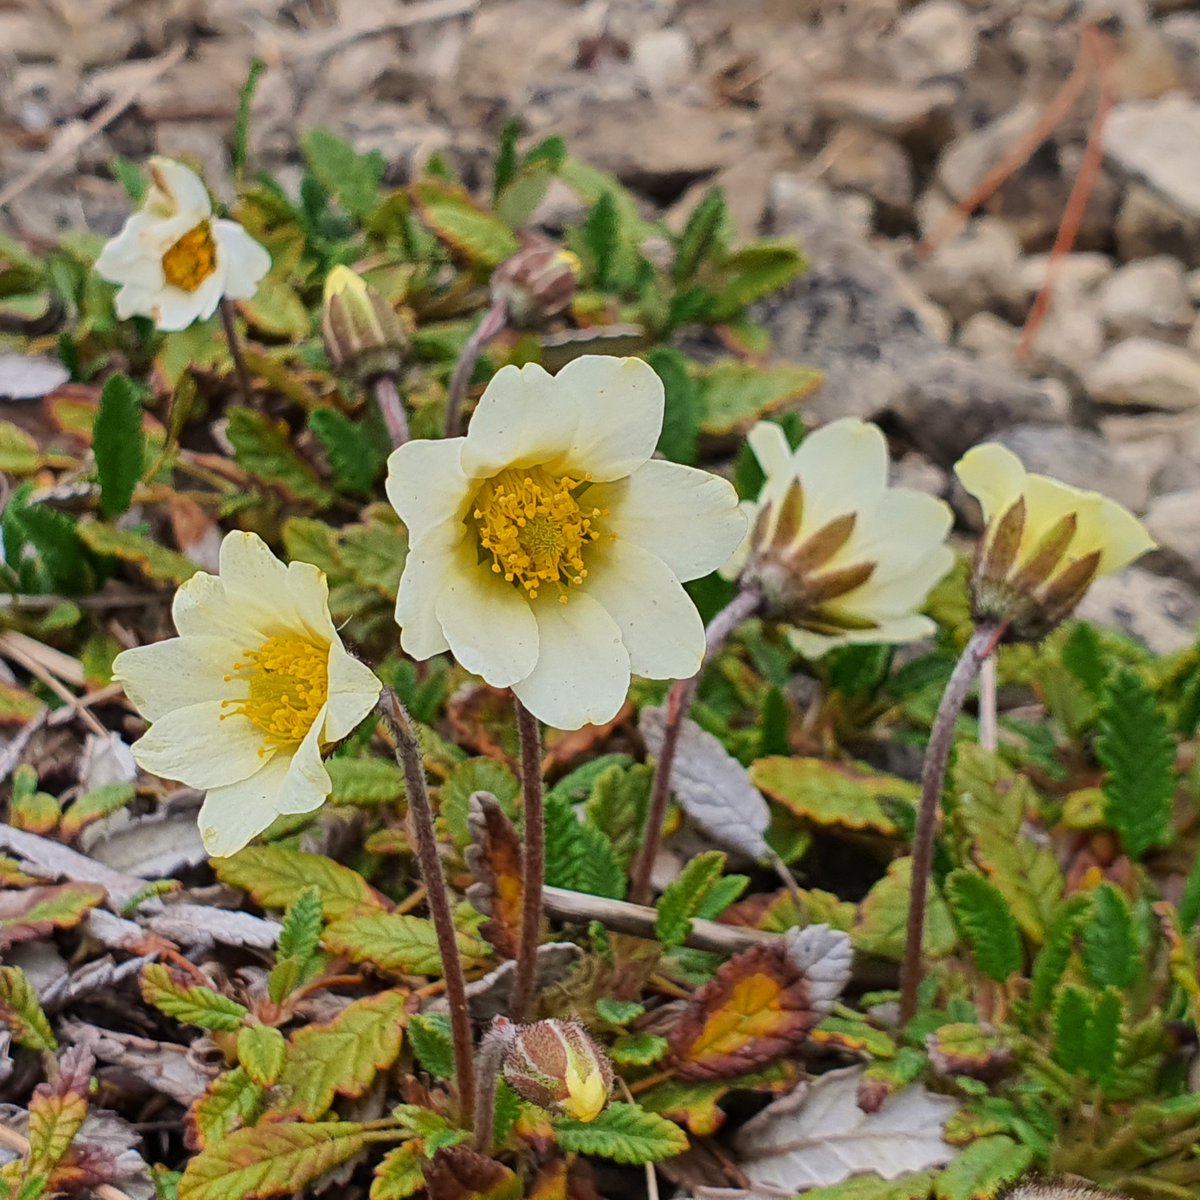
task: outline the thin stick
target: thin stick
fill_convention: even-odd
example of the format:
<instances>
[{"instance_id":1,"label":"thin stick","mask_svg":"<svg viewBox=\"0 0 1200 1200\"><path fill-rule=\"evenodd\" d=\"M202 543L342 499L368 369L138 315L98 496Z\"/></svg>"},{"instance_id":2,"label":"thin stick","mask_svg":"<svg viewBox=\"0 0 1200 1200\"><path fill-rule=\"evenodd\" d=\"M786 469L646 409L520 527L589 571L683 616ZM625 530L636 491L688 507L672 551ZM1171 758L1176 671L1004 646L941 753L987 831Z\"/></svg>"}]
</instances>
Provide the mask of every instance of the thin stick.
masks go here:
<instances>
[{"instance_id":1,"label":"thin stick","mask_svg":"<svg viewBox=\"0 0 1200 1200\"><path fill-rule=\"evenodd\" d=\"M651 874L660 844L670 793L670 778L683 720L689 709L703 669L737 627L759 609L763 598L757 590L748 588L738 592L726 607L716 614L706 628L706 648L700 671L690 679L676 681L669 694L663 740L656 762L642 845L632 865L630 900L637 904L647 904L651 893Z\"/></svg>"},{"instance_id":2,"label":"thin stick","mask_svg":"<svg viewBox=\"0 0 1200 1200\"><path fill-rule=\"evenodd\" d=\"M407 713L392 688L384 688L378 707L396 742L396 757L404 772L409 810L416 837L419 865L426 889L442 961L451 1025L460 1112L463 1121L473 1120L475 1101L475 1081L472 1036L465 981L446 884L438 854L433 818L425 777L422 753Z\"/></svg>"},{"instance_id":3,"label":"thin stick","mask_svg":"<svg viewBox=\"0 0 1200 1200\"><path fill-rule=\"evenodd\" d=\"M983 661L980 674L979 721L979 738L981 748L990 753L996 753L998 745L998 725L997 692L998 687L996 658L993 654Z\"/></svg>"},{"instance_id":4,"label":"thin stick","mask_svg":"<svg viewBox=\"0 0 1200 1200\"><path fill-rule=\"evenodd\" d=\"M406 412L398 391L396 380L393 375L387 373L377 376L374 380L372 386L377 405L393 445L397 448L410 440L410 431Z\"/></svg>"},{"instance_id":5,"label":"thin stick","mask_svg":"<svg viewBox=\"0 0 1200 1200\"><path fill-rule=\"evenodd\" d=\"M234 361L242 404L250 406L252 394L249 375L245 360L241 341L236 328L236 315L231 302L223 296L218 304L229 350Z\"/></svg>"},{"instance_id":6,"label":"thin stick","mask_svg":"<svg viewBox=\"0 0 1200 1200\"><path fill-rule=\"evenodd\" d=\"M507 306L503 301L496 301L491 307L468 339L456 364L449 383L445 430L445 437L456 437L459 432L462 407L474 368L483 349L504 327L507 320Z\"/></svg>"},{"instance_id":7,"label":"thin stick","mask_svg":"<svg viewBox=\"0 0 1200 1200\"><path fill-rule=\"evenodd\" d=\"M520 738L524 824L522 904L521 934L512 997L512 1019L518 1023L529 1021L536 987L537 955L541 936L545 857L545 819L542 789L541 735L538 721L514 695L514 701Z\"/></svg>"},{"instance_id":8,"label":"thin stick","mask_svg":"<svg viewBox=\"0 0 1200 1200\"><path fill-rule=\"evenodd\" d=\"M956 721L983 662L991 655L1003 634L1005 626L988 623L977 627L963 651L949 679L933 723L922 770L920 807L913 842L911 888L904 957L901 966L900 1020L902 1025L912 1018L917 1008L917 995L922 976L922 946L928 889L932 867L936 822Z\"/></svg>"},{"instance_id":9,"label":"thin stick","mask_svg":"<svg viewBox=\"0 0 1200 1200\"><path fill-rule=\"evenodd\" d=\"M19 664L58 696L91 731L102 737L108 738L109 732L80 700L33 656L29 654L14 640L15 636L3 635L0 639L0 654Z\"/></svg>"}]
</instances>

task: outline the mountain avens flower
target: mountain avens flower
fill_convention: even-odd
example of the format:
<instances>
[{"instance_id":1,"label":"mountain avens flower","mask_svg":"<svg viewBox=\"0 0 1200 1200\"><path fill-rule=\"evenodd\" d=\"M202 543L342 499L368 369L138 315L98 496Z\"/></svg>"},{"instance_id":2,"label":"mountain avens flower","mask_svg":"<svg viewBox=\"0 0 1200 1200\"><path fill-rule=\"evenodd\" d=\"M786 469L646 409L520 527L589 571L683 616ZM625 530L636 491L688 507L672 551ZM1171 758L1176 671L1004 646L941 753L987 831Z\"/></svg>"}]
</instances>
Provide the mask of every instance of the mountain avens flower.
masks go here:
<instances>
[{"instance_id":1,"label":"mountain avens flower","mask_svg":"<svg viewBox=\"0 0 1200 1200\"><path fill-rule=\"evenodd\" d=\"M370 712L382 689L373 672L346 652L329 616L325 575L309 562L282 564L256 534L234 531L221 544L219 577L199 572L178 589L172 611L179 637L122 652L114 661L114 677L152 726L133 748L135 759L145 770L207 792L198 820L206 849L213 857L234 854L281 814L305 813L319 807L332 789L321 752L347 736Z\"/></svg>"},{"instance_id":2,"label":"mountain avens flower","mask_svg":"<svg viewBox=\"0 0 1200 1200\"><path fill-rule=\"evenodd\" d=\"M1039 474L1029 474L1015 454L997 443L987 443L969 450L954 468L963 487L979 500L986 525L980 544L971 586L976 620L1006 623L1009 635L1022 640L1039 640L1072 612L1094 580L1121 568L1156 545L1140 521L1124 507L1099 493L1078 489Z\"/></svg>"},{"instance_id":3,"label":"mountain avens flower","mask_svg":"<svg viewBox=\"0 0 1200 1200\"><path fill-rule=\"evenodd\" d=\"M517 1027L510 1034L500 1069L508 1084L526 1101L583 1122L593 1121L606 1106L613 1080L613 1069L608 1057L582 1025L570 1021L545 1020Z\"/></svg>"},{"instance_id":4,"label":"mountain avens flower","mask_svg":"<svg viewBox=\"0 0 1200 1200\"><path fill-rule=\"evenodd\" d=\"M379 291L346 266L337 264L330 272L325 282L322 317L323 339L330 358L336 367L354 371L361 380L368 381L379 374L399 372L409 340L401 320Z\"/></svg>"},{"instance_id":5,"label":"mountain avens flower","mask_svg":"<svg viewBox=\"0 0 1200 1200\"><path fill-rule=\"evenodd\" d=\"M814 431L793 451L778 424L758 423L747 439L767 478L757 500L745 505L752 529L732 564L724 571L764 594L764 614L789 625L789 637L801 653L816 658L835 646L853 643L907 642L933 634L934 623L918 613L932 588L949 571L954 558L945 541L953 520L948 506L933 497L907 488L888 488L888 453L883 433L874 425L846 417Z\"/></svg>"},{"instance_id":6,"label":"mountain avens flower","mask_svg":"<svg viewBox=\"0 0 1200 1200\"><path fill-rule=\"evenodd\" d=\"M585 355L552 377L537 365L505 367L494 377L479 402L466 437L407 443L391 454L386 492L409 531L410 547L395 608L404 651L420 660L450 649L461 664L496 687L510 687L530 712L551 726L568 730L613 719L624 701L632 673L652 678L687 678L699 669L705 643L701 618L681 585L723 565L743 537L745 522L729 482L699 470L651 458L662 427L664 396L659 376L641 360Z\"/></svg>"},{"instance_id":7,"label":"mountain avens flower","mask_svg":"<svg viewBox=\"0 0 1200 1200\"><path fill-rule=\"evenodd\" d=\"M152 181L139 211L128 218L121 232L106 244L95 264L96 273L121 286L116 298L116 313L122 320L137 314L150 317L161 330L179 330L212 315L222 298L251 299L271 264L270 254L235 221L214 218L210 198L201 179L183 164L157 156L148 163Z\"/></svg>"}]
</instances>

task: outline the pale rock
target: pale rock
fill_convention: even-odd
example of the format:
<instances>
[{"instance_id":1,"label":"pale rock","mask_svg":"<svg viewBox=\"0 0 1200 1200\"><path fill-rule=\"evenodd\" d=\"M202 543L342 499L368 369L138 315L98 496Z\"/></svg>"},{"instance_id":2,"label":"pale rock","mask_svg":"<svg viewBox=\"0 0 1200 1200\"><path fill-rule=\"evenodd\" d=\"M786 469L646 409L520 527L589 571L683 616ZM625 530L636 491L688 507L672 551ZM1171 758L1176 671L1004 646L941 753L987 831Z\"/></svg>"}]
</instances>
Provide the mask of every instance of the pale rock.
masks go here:
<instances>
[{"instance_id":1,"label":"pale rock","mask_svg":"<svg viewBox=\"0 0 1200 1200\"><path fill-rule=\"evenodd\" d=\"M677 28L664 28L643 33L634 43L631 52L631 62L651 95L667 94L678 90L690 80L695 66L695 50L691 39L684 30Z\"/></svg>"},{"instance_id":2,"label":"pale rock","mask_svg":"<svg viewBox=\"0 0 1200 1200\"><path fill-rule=\"evenodd\" d=\"M1033 99L1024 99L1010 110L994 120L960 136L948 147L938 163L937 172L938 181L957 200L962 200L974 189L987 173L1036 123L1041 113L1041 105Z\"/></svg>"},{"instance_id":3,"label":"pale rock","mask_svg":"<svg viewBox=\"0 0 1200 1200\"><path fill-rule=\"evenodd\" d=\"M1034 374L1046 374L1063 380L1073 387L1079 387L1084 376L1092 367L1104 349L1103 327L1094 305L1086 303L1080 296L1065 293L1054 296L1034 334L1029 352L1028 367Z\"/></svg>"},{"instance_id":4,"label":"pale rock","mask_svg":"<svg viewBox=\"0 0 1200 1200\"><path fill-rule=\"evenodd\" d=\"M1196 269L1189 272L1186 277L1186 285L1189 297L1194 304L1200 304L1200 269Z\"/></svg>"},{"instance_id":5,"label":"pale rock","mask_svg":"<svg viewBox=\"0 0 1200 1200\"><path fill-rule=\"evenodd\" d=\"M784 231L798 222L809 220L835 224L865 240L870 237L872 212L870 201L861 196L844 196L801 174L781 172L771 180L768 207L772 227L777 231Z\"/></svg>"},{"instance_id":6,"label":"pale rock","mask_svg":"<svg viewBox=\"0 0 1200 1200\"><path fill-rule=\"evenodd\" d=\"M1006 223L992 216L973 219L961 233L942 242L931 255L917 262L912 271L914 281L932 299L946 307L956 321L961 322L981 310L1020 311L1025 299L1025 292L1018 279L1018 264L1021 253L1020 244Z\"/></svg>"},{"instance_id":7,"label":"pale rock","mask_svg":"<svg viewBox=\"0 0 1200 1200\"><path fill-rule=\"evenodd\" d=\"M1187 349L1193 354L1200 357L1200 316L1193 323L1188 336L1187 343Z\"/></svg>"},{"instance_id":8,"label":"pale rock","mask_svg":"<svg viewBox=\"0 0 1200 1200\"><path fill-rule=\"evenodd\" d=\"M836 130L822 152L822 158L829 163L824 177L834 186L864 193L893 214L904 215L913 202L914 188L912 168L908 155L893 138L853 124L844 124Z\"/></svg>"},{"instance_id":9,"label":"pale rock","mask_svg":"<svg viewBox=\"0 0 1200 1200\"><path fill-rule=\"evenodd\" d=\"M1200 92L1200 11L1174 13L1158 23L1164 39L1173 52L1184 85L1194 93ZM1185 0L1184 8L1191 0Z\"/></svg>"},{"instance_id":10,"label":"pale rock","mask_svg":"<svg viewBox=\"0 0 1200 1200\"><path fill-rule=\"evenodd\" d=\"M1118 343L1106 351L1085 376L1085 384L1093 399L1101 403L1139 406L1177 411L1200 406L1200 358L1177 346L1145 337L1133 337Z\"/></svg>"},{"instance_id":11,"label":"pale rock","mask_svg":"<svg viewBox=\"0 0 1200 1200\"><path fill-rule=\"evenodd\" d=\"M892 463L889 480L889 486L907 488L940 498L946 494L950 485L949 473L919 454L911 452Z\"/></svg>"},{"instance_id":12,"label":"pale rock","mask_svg":"<svg viewBox=\"0 0 1200 1200\"><path fill-rule=\"evenodd\" d=\"M1193 321L1193 308L1187 292L1183 268L1176 259L1164 255L1128 263L1114 272L1104 283L1099 292L1099 312L1110 338L1119 339L1142 335L1170 335L1188 329Z\"/></svg>"},{"instance_id":13,"label":"pale rock","mask_svg":"<svg viewBox=\"0 0 1200 1200\"><path fill-rule=\"evenodd\" d=\"M1074 614L1080 618L1104 626L1114 627L1137 639L1158 655L1170 654L1187 649L1196 640L1196 626L1200 613L1200 598L1193 589L1180 581L1159 576L1141 567L1132 566L1114 574L1104 576L1093 583Z\"/></svg>"},{"instance_id":14,"label":"pale rock","mask_svg":"<svg viewBox=\"0 0 1200 1200\"><path fill-rule=\"evenodd\" d=\"M1178 259L1187 267L1200 266L1200 221L1182 211L1171 201L1144 185L1135 183L1128 188L1116 218L1115 235L1119 257L1128 261L1164 254Z\"/></svg>"},{"instance_id":15,"label":"pale rock","mask_svg":"<svg viewBox=\"0 0 1200 1200\"><path fill-rule=\"evenodd\" d=\"M897 77L907 83L923 83L941 76L955 75L968 70L975 63L978 37L975 20L961 5L951 0L925 0L902 17L893 30L887 45L887 53Z\"/></svg>"},{"instance_id":16,"label":"pale rock","mask_svg":"<svg viewBox=\"0 0 1200 1200\"><path fill-rule=\"evenodd\" d=\"M738 244L748 242L759 236L766 216L770 185L778 170L779 154L771 149L756 149L711 178L697 180L668 211L664 219L669 229L678 234L685 228L687 220L697 205L713 186L720 187L725 197L727 212Z\"/></svg>"},{"instance_id":17,"label":"pale rock","mask_svg":"<svg viewBox=\"0 0 1200 1200\"><path fill-rule=\"evenodd\" d=\"M906 136L927 131L947 116L959 99L959 91L954 85L945 83L922 86L907 86L858 80L839 80L821 84L815 89L814 100L820 114L830 120L853 119L891 136Z\"/></svg>"},{"instance_id":18,"label":"pale rock","mask_svg":"<svg viewBox=\"0 0 1200 1200\"><path fill-rule=\"evenodd\" d=\"M956 344L962 349L968 350L981 360L995 363L1011 368L1016 360L1016 354L1021 335L1020 329L991 312L983 311L974 314L961 326Z\"/></svg>"},{"instance_id":19,"label":"pale rock","mask_svg":"<svg viewBox=\"0 0 1200 1200\"><path fill-rule=\"evenodd\" d=\"M1177 412L1149 412L1129 413L1113 412L1100 416L1099 427L1106 440L1118 444L1163 438L1170 440L1181 453L1194 453L1200 460L1200 410Z\"/></svg>"},{"instance_id":20,"label":"pale rock","mask_svg":"<svg viewBox=\"0 0 1200 1200\"><path fill-rule=\"evenodd\" d=\"M1106 155L1124 171L1145 183L1188 219L1200 222L1200 102L1180 93L1174 93L1160 99L1130 102L1114 106L1104 127L1103 142Z\"/></svg>"},{"instance_id":21,"label":"pale rock","mask_svg":"<svg viewBox=\"0 0 1200 1200\"><path fill-rule=\"evenodd\" d=\"M1186 563L1189 573L1194 577L1200 576L1200 487L1166 493L1155 498L1145 514L1144 522L1151 534L1164 548L1178 556Z\"/></svg>"},{"instance_id":22,"label":"pale rock","mask_svg":"<svg viewBox=\"0 0 1200 1200\"><path fill-rule=\"evenodd\" d=\"M1075 294L1092 292L1112 274L1114 267L1112 259L1107 254L1091 251L1074 253L1061 256L1055 266L1054 287L1057 292ZM1047 252L1028 256L1020 263L1018 277L1027 294L1031 297L1041 290L1045 284L1052 256Z\"/></svg>"}]
</instances>

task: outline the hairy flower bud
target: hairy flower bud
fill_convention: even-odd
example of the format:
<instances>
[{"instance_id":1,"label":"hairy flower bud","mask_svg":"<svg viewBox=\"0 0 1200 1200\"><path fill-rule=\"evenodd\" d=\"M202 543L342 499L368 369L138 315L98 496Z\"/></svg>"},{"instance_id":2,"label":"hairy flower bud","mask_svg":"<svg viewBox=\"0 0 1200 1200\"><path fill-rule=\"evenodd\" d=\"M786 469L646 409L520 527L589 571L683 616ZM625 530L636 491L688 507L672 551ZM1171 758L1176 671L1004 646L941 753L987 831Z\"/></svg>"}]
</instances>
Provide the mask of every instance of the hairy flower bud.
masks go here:
<instances>
[{"instance_id":1,"label":"hairy flower bud","mask_svg":"<svg viewBox=\"0 0 1200 1200\"><path fill-rule=\"evenodd\" d=\"M606 1105L613 1079L612 1064L604 1052L580 1024L557 1020L544 1020L532 1024L516 1027L510 1036L500 1068L505 1080L524 1099L543 1108L586 1122L594 1120Z\"/></svg>"},{"instance_id":2,"label":"hairy flower bud","mask_svg":"<svg viewBox=\"0 0 1200 1200\"><path fill-rule=\"evenodd\" d=\"M393 374L400 369L409 340L400 318L380 293L347 266L339 265L333 268L326 279L322 320L322 331L327 352L336 368L350 370L363 382L383 374Z\"/></svg>"},{"instance_id":3,"label":"hairy flower bud","mask_svg":"<svg viewBox=\"0 0 1200 1200\"><path fill-rule=\"evenodd\" d=\"M494 271L491 282L493 301L504 304L511 322L518 327L536 327L565 310L574 298L581 264L574 254L543 238L529 238L521 249Z\"/></svg>"}]
</instances>

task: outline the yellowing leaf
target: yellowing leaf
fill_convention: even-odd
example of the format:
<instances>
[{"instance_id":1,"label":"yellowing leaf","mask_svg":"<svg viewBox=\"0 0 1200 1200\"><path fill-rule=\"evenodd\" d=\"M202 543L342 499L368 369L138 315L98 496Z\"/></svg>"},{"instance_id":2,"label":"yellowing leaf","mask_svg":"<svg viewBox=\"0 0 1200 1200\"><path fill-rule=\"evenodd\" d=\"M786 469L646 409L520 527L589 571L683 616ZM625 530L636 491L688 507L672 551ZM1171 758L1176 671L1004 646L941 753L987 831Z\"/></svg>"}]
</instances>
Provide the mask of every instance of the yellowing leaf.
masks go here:
<instances>
[{"instance_id":1,"label":"yellowing leaf","mask_svg":"<svg viewBox=\"0 0 1200 1200\"><path fill-rule=\"evenodd\" d=\"M247 1014L247 1009L237 1002L207 987L187 984L180 975L160 963L151 963L144 968L140 980L142 995L147 1002L178 1021L211 1030L231 1032L238 1030Z\"/></svg>"},{"instance_id":2,"label":"yellowing leaf","mask_svg":"<svg viewBox=\"0 0 1200 1200\"><path fill-rule=\"evenodd\" d=\"M715 436L729 436L746 431L760 418L807 397L819 386L822 376L818 370L795 365L787 365L764 369L749 363L730 360L716 363L698 374L703 415L701 432Z\"/></svg>"},{"instance_id":3,"label":"yellowing leaf","mask_svg":"<svg viewBox=\"0 0 1200 1200\"><path fill-rule=\"evenodd\" d=\"M240 1066L218 1076L209 1086L204 1094L192 1104L186 1119L187 1144L192 1150L203 1149L225 1138L233 1130L257 1119L263 1107L264 1089L250 1079L245 1070Z\"/></svg>"},{"instance_id":4,"label":"yellowing leaf","mask_svg":"<svg viewBox=\"0 0 1200 1200\"><path fill-rule=\"evenodd\" d=\"M0 471L17 476L31 474L41 466L42 458L36 440L14 423L7 421L0 421Z\"/></svg>"},{"instance_id":5,"label":"yellowing leaf","mask_svg":"<svg viewBox=\"0 0 1200 1200\"><path fill-rule=\"evenodd\" d=\"M726 1114L718 1102L728 1093L741 1089L779 1093L790 1091L796 1082L797 1071L793 1063L777 1062L756 1073L724 1080L685 1081L669 1079L640 1094L638 1100L642 1108L665 1116L685 1126L688 1131L698 1136L708 1136L716 1132L726 1120Z\"/></svg>"},{"instance_id":6,"label":"yellowing leaf","mask_svg":"<svg viewBox=\"0 0 1200 1200\"><path fill-rule=\"evenodd\" d=\"M821 826L833 826L854 830L872 830L890 838L899 832L895 822L880 802L880 798L888 796L910 798L914 795L913 785L890 776L881 776L813 758L773 756L756 761L750 768L750 777L757 787L804 821Z\"/></svg>"},{"instance_id":7,"label":"yellowing leaf","mask_svg":"<svg viewBox=\"0 0 1200 1200\"><path fill-rule=\"evenodd\" d=\"M376 1168L369 1195L369 1200L404 1200L426 1187L423 1171L424 1160L420 1144L416 1141L410 1141L386 1153Z\"/></svg>"},{"instance_id":8,"label":"yellowing leaf","mask_svg":"<svg viewBox=\"0 0 1200 1200\"><path fill-rule=\"evenodd\" d=\"M276 846L251 846L228 858L214 860L213 865L219 878L225 883L245 889L261 907L285 909L310 886L319 890L326 919L333 920L358 911L384 908L388 902L357 873L323 856Z\"/></svg>"},{"instance_id":9,"label":"yellowing leaf","mask_svg":"<svg viewBox=\"0 0 1200 1200\"><path fill-rule=\"evenodd\" d=\"M97 554L109 555L134 564L150 579L177 584L183 583L200 570L200 566L185 557L138 533L91 520L79 521L77 528L80 539Z\"/></svg>"},{"instance_id":10,"label":"yellowing leaf","mask_svg":"<svg viewBox=\"0 0 1200 1200\"><path fill-rule=\"evenodd\" d=\"M284 1068L286 1049L285 1039L278 1029L265 1025L243 1026L238 1032L237 1053L239 1062L252 1082L263 1087L269 1087L275 1083Z\"/></svg>"},{"instance_id":11,"label":"yellowing leaf","mask_svg":"<svg viewBox=\"0 0 1200 1200\"><path fill-rule=\"evenodd\" d=\"M612 1102L589 1124L567 1118L554 1121L555 1139L561 1149L609 1158L620 1163L639 1165L671 1158L688 1149L688 1139L679 1127L657 1114L647 1111L638 1105L625 1102Z\"/></svg>"},{"instance_id":12,"label":"yellowing leaf","mask_svg":"<svg viewBox=\"0 0 1200 1200\"><path fill-rule=\"evenodd\" d=\"M235 406L229 409L227 435L234 448L237 463L257 479L278 487L293 499L309 501L319 506L327 505L333 501L334 493L318 480L312 467L297 454L292 445L292 435L287 424L245 407Z\"/></svg>"},{"instance_id":13,"label":"yellowing leaf","mask_svg":"<svg viewBox=\"0 0 1200 1200\"><path fill-rule=\"evenodd\" d=\"M103 902L106 897L105 889L91 884L67 883L62 885L30 888L20 892L0 893L0 950L20 942L42 938L54 929L72 928L79 923L90 909Z\"/></svg>"},{"instance_id":14,"label":"yellowing leaf","mask_svg":"<svg viewBox=\"0 0 1200 1200\"><path fill-rule=\"evenodd\" d=\"M431 230L472 262L487 266L496 266L515 253L520 246L511 230L496 216L478 207L463 188L437 178L424 178L413 184L411 192L421 217Z\"/></svg>"},{"instance_id":15,"label":"yellowing leaf","mask_svg":"<svg viewBox=\"0 0 1200 1200\"><path fill-rule=\"evenodd\" d=\"M52 1051L57 1048L57 1043L34 988L23 970L17 966L0 966L0 1020L10 1031L16 1044L35 1050Z\"/></svg>"},{"instance_id":16,"label":"yellowing leaf","mask_svg":"<svg viewBox=\"0 0 1200 1200\"><path fill-rule=\"evenodd\" d=\"M850 931L855 949L899 960L904 948L906 918L911 887L911 858L906 857L892 862L883 878L876 883L862 902L858 924ZM952 952L957 943L957 937L948 908L939 891L931 884L922 945L926 957L943 957Z\"/></svg>"},{"instance_id":17,"label":"yellowing leaf","mask_svg":"<svg viewBox=\"0 0 1200 1200\"><path fill-rule=\"evenodd\" d=\"M327 926L323 940L327 948L335 953L346 955L355 963L368 961L385 970L401 974L434 975L442 973L442 965L433 923L425 918L384 913L370 913L343 918ZM460 931L456 935L460 952L466 960L479 960L487 956L487 944Z\"/></svg>"}]
</instances>

